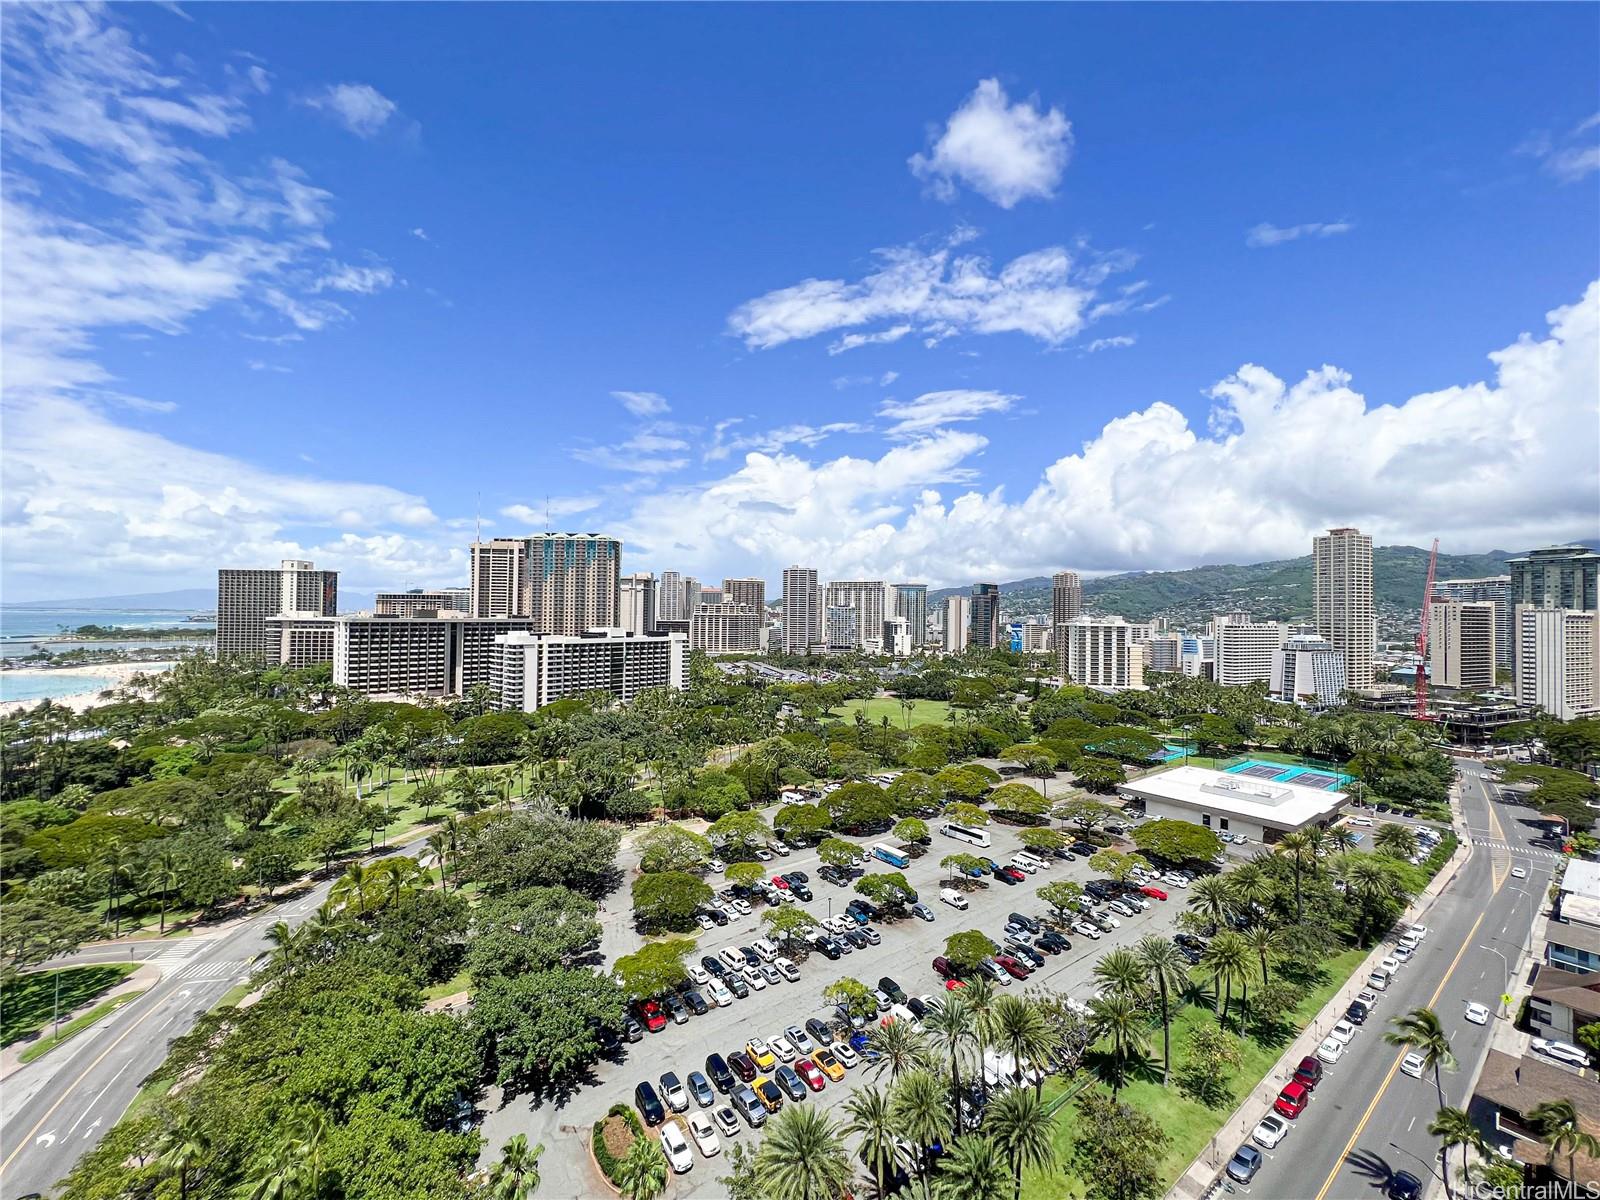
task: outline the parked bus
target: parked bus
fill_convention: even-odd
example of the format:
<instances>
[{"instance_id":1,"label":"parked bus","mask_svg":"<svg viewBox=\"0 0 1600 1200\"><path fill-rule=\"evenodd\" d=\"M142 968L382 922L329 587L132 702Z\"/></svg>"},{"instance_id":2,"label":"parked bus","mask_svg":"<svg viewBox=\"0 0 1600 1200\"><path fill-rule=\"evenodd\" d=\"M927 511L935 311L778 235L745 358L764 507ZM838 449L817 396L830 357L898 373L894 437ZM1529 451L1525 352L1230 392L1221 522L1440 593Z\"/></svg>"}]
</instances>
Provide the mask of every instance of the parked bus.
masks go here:
<instances>
[{"instance_id":1,"label":"parked bus","mask_svg":"<svg viewBox=\"0 0 1600 1200\"><path fill-rule=\"evenodd\" d=\"M991 843L990 835L985 831L950 822L942 824L940 831L946 836L981 847L988 847Z\"/></svg>"},{"instance_id":2,"label":"parked bus","mask_svg":"<svg viewBox=\"0 0 1600 1200\"><path fill-rule=\"evenodd\" d=\"M872 854L881 861L898 868L902 869L908 866L910 861L907 855L891 846L879 842L872 847Z\"/></svg>"}]
</instances>

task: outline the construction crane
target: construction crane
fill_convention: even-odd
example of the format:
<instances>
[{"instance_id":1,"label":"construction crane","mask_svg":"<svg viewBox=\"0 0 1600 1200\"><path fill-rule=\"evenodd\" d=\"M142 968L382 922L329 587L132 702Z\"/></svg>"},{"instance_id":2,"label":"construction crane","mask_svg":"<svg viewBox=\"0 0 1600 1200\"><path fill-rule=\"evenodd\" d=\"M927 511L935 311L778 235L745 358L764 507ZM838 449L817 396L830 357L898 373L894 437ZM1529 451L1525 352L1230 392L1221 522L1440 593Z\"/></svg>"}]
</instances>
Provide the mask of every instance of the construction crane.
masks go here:
<instances>
[{"instance_id":1,"label":"construction crane","mask_svg":"<svg viewBox=\"0 0 1600 1200\"><path fill-rule=\"evenodd\" d=\"M1427 653L1428 649L1430 615L1435 579L1436 564L1439 541L1435 538L1430 552L1421 610L1421 624L1416 640L1415 690L1414 719L1420 721L1429 721L1433 719L1428 711Z\"/></svg>"}]
</instances>

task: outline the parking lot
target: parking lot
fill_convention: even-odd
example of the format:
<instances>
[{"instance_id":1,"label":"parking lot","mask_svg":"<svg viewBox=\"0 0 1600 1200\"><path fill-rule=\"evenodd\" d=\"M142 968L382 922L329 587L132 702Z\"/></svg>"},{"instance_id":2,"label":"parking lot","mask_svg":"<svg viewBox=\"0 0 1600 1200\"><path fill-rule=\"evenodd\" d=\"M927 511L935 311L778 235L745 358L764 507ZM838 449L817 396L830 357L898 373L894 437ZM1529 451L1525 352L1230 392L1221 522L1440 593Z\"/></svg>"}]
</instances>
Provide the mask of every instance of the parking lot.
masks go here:
<instances>
[{"instance_id":1,"label":"parking lot","mask_svg":"<svg viewBox=\"0 0 1600 1200\"><path fill-rule=\"evenodd\" d=\"M814 1016L832 1018L831 1006L822 999L823 989L840 978L853 977L873 988L880 976L891 976L908 995L945 994L930 964L952 932L978 928L998 943L1010 911L1043 918L1050 909L1034 895L1040 885L1068 878L1082 883L1094 877L1085 860L1059 861L1012 887L991 878L965 893L970 907L962 912L938 902L939 890L947 876L937 863L949 853L970 852L1004 862L1021 847L1017 829L991 824L992 845L985 850L934 834L933 844L902 872L936 914L932 923L911 917L892 922L874 921L882 942L832 961L815 952L799 960L800 980L774 985L681 1024L672 1024L625 1047L621 1062L602 1062L596 1072L601 1084L576 1098L568 1110L582 1133L614 1103L632 1104L635 1085L673 1070L685 1082L691 1071L705 1071L705 1057L714 1052L728 1056L754 1037L770 1039ZM1169 900L1127 919L1097 941L1070 933L1071 949L1051 957L1026 980L1012 980L1006 988L1019 993L1037 984L1086 1000L1092 995L1092 969L1100 955L1153 933L1170 938L1186 893L1172 887ZM815 899L796 904L821 920L842 911L855 892L820 879L815 852L797 851L766 864L771 874L801 869L809 876ZM699 949L690 962L730 946L748 945L764 933L759 902L750 916L698 935ZM726 1170L719 1159L705 1160L696 1150L693 1170L669 1183L669 1197L720 1195L715 1178ZM862 1079L872 1079L872 1069L864 1063L801 1102L836 1108ZM739 1140L758 1139L761 1133L740 1122ZM875 862L868 873L894 869ZM867 847L879 838L851 839ZM577 1153L581 1143L568 1142Z\"/></svg>"}]
</instances>

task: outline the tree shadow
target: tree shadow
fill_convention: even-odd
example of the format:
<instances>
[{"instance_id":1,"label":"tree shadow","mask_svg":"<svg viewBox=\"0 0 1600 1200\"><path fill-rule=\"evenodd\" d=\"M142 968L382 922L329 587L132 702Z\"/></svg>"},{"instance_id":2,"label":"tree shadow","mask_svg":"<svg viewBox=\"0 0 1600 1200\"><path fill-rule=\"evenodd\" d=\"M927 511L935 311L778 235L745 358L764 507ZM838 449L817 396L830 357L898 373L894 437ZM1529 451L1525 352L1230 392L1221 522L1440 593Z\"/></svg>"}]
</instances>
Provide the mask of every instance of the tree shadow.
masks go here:
<instances>
[{"instance_id":1,"label":"tree shadow","mask_svg":"<svg viewBox=\"0 0 1600 1200\"><path fill-rule=\"evenodd\" d=\"M1384 1157L1370 1150L1356 1150L1347 1155L1345 1160L1357 1175L1369 1181L1374 1188L1381 1189L1386 1188L1397 1172Z\"/></svg>"}]
</instances>

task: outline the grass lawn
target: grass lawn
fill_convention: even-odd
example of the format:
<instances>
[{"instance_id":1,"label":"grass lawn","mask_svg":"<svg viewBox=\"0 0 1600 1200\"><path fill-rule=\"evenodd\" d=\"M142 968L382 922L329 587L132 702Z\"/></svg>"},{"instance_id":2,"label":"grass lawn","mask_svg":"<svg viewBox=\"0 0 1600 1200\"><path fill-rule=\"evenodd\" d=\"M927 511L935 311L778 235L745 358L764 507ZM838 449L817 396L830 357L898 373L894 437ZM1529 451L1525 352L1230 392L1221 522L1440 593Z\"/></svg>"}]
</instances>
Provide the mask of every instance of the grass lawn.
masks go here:
<instances>
[{"instance_id":1,"label":"grass lawn","mask_svg":"<svg viewBox=\"0 0 1600 1200\"><path fill-rule=\"evenodd\" d=\"M59 982L60 1013L68 1014L111 988L137 969L137 963L118 963L70 968L25 974L0 990L0 1045L8 1045L34 1034L48 1025L55 1010L56 989Z\"/></svg>"},{"instance_id":2,"label":"grass lawn","mask_svg":"<svg viewBox=\"0 0 1600 1200\"><path fill-rule=\"evenodd\" d=\"M31 1062L95 1024L119 1008L143 995L146 989L124 993L106 1001L83 1015L62 1026L59 1034L48 1036L39 1040L20 1053L19 1060L25 1064Z\"/></svg>"},{"instance_id":3,"label":"grass lawn","mask_svg":"<svg viewBox=\"0 0 1600 1200\"><path fill-rule=\"evenodd\" d=\"M899 700L894 698L876 698L850 700L832 712L853 722L855 711L865 711L867 721L877 726L885 716L895 728L904 728L906 719ZM939 700L919 699L912 702L913 706L909 722L913 727L919 724L941 724L946 723L950 709L950 702Z\"/></svg>"},{"instance_id":4,"label":"grass lawn","mask_svg":"<svg viewBox=\"0 0 1600 1200\"><path fill-rule=\"evenodd\" d=\"M424 1001L439 999L470 990L471 986L471 974L464 969L449 979L432 985L424 989L421 994Z\"/></svg>"},{"instance_id":5,"label":"grass lawn","mask_svg":"<svg viewBox=\"0 0 1600 1200\"><path fill-rule=\"evenodd\" d=\"M1228 1097L1214 1110L1182 1095L1175 1086L1163 1087L1159 1081L1161 1032L1158 1024L1151 1037L1153 1078L1136 1078L1122 1088L1119 1098L1154 1119L1164 1129L1170 1140L1158 1171L1161 1191L1165 1191L1204 1147L1243 1098L1258 1085L1283 1052L1284 1045L1266 1046L1248 1038L1240 1041L1242 1063L1230 1083ZM1324 981L1307 989L1291 1017L1295 1029L1304 1028L1369 953L1359 948L1346 951L1324 963ZM1033 1172L1024 1175L1023 1198L1030 1200L1082 1195L1082 1185L1068 1174L1064 1181L1059 1172L1048 1176ZM1175 1016L1172 1028L1174 1070L1183 1062L1188 1032L1200 1024L1216 1021L1211 1009L1191 1006ZM1076 1109L1071 1103L1058 1113L1054 1142L1060 1161L1067 1162L1073 1138ZM1044 1095L1047 1102L1068 1087L1067 1081L1053 1077L1045 1083ZM1231 1154L1231 1148L1218 1148Z\"/></svg>"}]
</instances>

